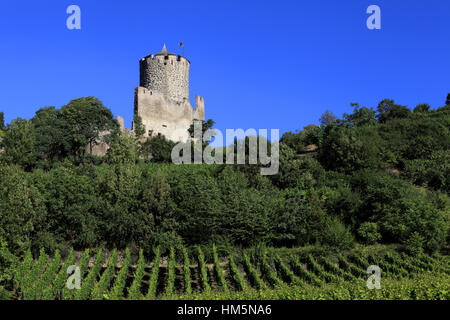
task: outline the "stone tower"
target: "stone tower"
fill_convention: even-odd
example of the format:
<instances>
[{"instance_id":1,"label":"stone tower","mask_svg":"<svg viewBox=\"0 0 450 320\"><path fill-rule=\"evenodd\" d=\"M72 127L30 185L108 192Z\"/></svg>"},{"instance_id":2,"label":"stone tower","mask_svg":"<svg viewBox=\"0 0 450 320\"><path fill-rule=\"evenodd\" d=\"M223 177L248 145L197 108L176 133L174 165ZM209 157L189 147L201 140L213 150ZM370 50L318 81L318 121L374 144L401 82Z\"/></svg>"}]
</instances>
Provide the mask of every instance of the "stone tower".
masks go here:
<instances>
[{"instance_id":1,"label":"stone tower","mask_svg":"<svg viewBox=\"0 0 450 320\"><path fill-rule=\"evenodd\" d=\"M194 110L189 101L189 75L190 61L184 57L168 52L165 45L160 53L152 54L140 60L140 86L135 89L135 111L141 118L146 130L144 137L152 137L156 135L163 135L174 142L185 141L189 138L188 129L194 119L205 120L204 107L204 100L201 96L196 96L196 105Z\"/></svg>"}]
</instances>

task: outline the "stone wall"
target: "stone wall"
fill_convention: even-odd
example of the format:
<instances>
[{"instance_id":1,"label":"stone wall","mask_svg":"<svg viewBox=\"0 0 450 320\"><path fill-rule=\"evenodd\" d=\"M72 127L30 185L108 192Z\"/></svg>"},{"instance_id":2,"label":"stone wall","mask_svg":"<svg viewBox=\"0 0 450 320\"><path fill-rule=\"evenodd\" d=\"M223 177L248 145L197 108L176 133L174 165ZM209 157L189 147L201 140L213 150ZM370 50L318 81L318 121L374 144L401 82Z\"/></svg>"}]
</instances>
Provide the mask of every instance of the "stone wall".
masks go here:
<instances>
[{"instance_id":1,"label":"stone wall","mask_svg":"<svg viewBox=\"0 0 450 320\"><path fill-rule=\"evenodd\" d=\"M104 142L103 141L104 136L108 134L110 132L104 131L99 133L99 135L100 139L94 144L86 146L85 152L89 154L100 156L102 156L106 155L108 148L109 150L109 145ZM121 116L116 116L116 119L119 124L120 130L122 134L127 136L130 135L130 130L124 127L124 120Z\"/></svg>"},{"instance_id":2,"label":"stone wall","mask_svg":"<svg viewBox=\"0 0 450 320\"><path fill-rule=\"evenodd\" d=\"M151 91L158 92L165 96L166 99L178 104L182 104L186 101L189 101L189 70L190 62L183 57L172 54L159 54L153 55L153 54L140 61L140 86L146 88Z\"/></svg>"},{"instance_id":3,"label":"stone wall","mask_svg":"<svg viewBox=\"0 0 450 320\"><path fill-rule=\"evenodd\" d=\"M196 95L196 106L195 111L188 101L179 104L167 99L163 94L149 90L143 87L137 87L135 90L135 110L141 118L146 130L144 138L153 137L159 134L164 136L169 139L176 142L181 141L185 142L189 137L188 130L194 119L205 120L204 105L204 99Z\"/></svg>"}]
</instances>

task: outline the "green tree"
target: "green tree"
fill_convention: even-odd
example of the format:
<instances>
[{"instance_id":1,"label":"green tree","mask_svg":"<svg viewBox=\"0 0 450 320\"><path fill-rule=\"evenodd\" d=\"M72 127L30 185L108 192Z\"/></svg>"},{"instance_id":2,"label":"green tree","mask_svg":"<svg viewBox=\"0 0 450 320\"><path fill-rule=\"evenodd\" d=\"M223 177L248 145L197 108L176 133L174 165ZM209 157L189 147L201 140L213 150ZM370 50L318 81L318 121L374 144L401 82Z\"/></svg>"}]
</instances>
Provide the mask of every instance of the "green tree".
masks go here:
<instances>
[{"instance_id":1,"label":"green tree","mask_svg":"<svg viewBox=\"0 0 450 320\"><path fill-rule=\"evenodd\" d=\"M424 237L423 237L417 232L413 232L404 242L406 249L410 254L415 255L419 255L423 253L424 241Z\"/></svg>"},{"instance_id":2,"label":"green tree","mask_svg":"<svg viewBox=\"0 0 450 320\"><path fill-rule=\"evenodd\" d=\"M444 104L449 105L450 105L450 94L449 92L446 99L446 103Z\"/></svg>"},{"instance_id":3,"label":"green tree","mask_svg":"<svg viewBox=\"0 0 450 320\"><path fill-rule=\"evenodd\" d=\"M380 123L381 122L385 122L390 119L399 118L403 118L408 117L410 111L406 106L398 105L394 103L394 100L388 99L383 99L378 105L377 110L378 112L377 117Z\"/></svg>"},{"instance_id":4,"label":"green tree","mask_svg":"<svg viewBox=\"0 0 450 320\"><path fill-rule=\"evenodd\" d=\"M381 240L384 243L403 243L409 239L412 233L416 232L424 239L423 246L426 250L431 251L440 249L445 243L445 239L448 228L448 217L446 217L448 210L448 206L444 205L438 205L409 182L392 176L386 173L380 173L367 170L362 170L354 173L351 179L352 188L359 192L363 201L361 206L357 215L358 223L371 222L376 222L382 237Z\"/></svg>"},{"instance_id":5,"label":"green tree","mask_svg":"<svg viewBox=\"0 0 450 320\"><path fill-rule=\"evenodd\" d=\"M305 145L309 145L314 144L318 146L321 144L323 137L323 130L320 126L312 125L307 125L309 126L305 126L303 131L302 131L304 143Z\"/></svg>"},{"instance_id":6,"label":"green tree","mask_svg":"<svg viewBox=\"0 0 450 320\"><path fill-rule=\"evenodd\" d=\"M145 126L143 124L142 119L137 112L134 115L134 120L133 124L134 128L134 134L136 139L138 140L145 134L146 130Z\"/></svg>"},{"instance_id":7,"label":"green tree","mask_svg":"<svg viewBox=\"0 0 450 320\"><path fill-rule=\"evenodd\" d=\"M142 173L136 165L113 165L97 176L97 193L98 197L96 210L101 218L100 229L102 238L106 241L113 247L123 248L130 245L143 246L150 241L152 232L152 219L140 209Z\"/></svg>"},{"instance_id":8,"label":"green tree","mask_svg":"<svg viewBox=\"0 0 450 320\"><path fill-rule=\"evenodd\" d=\"M354 243L354 239L348 228L336 217L330 216L326 211L323 205L323 201L316 194L312 194L308 200L308 210L306 228L307 231L300 236L299 241L304 244L318 244L342 250L351 248Z\"/></svg>"},{"instance_id":9,"label":"green tree","mask_svg":"<svg viewBox=\"0 0 450 320\"><path fill-rule=\"evenodd\" d=\"M0 238L4 239L8 244L10 250L15 254L20 254L31 247L33 241L40 226L44 221L46 213L45 207L43 206L42 197L39 191L27 180L27 176L25 172L17 166L0 166L0 179L1 183L0 194Z\"/></svg>"},{"instance_id":10,"label":"green tree","mask_svg":"<svg viewBox=\"0 0 450 320\"><path fill-rule=\"evenodd\" d=\"M379 126L378 132L384 141L385 149L384 154L393 153L400 164L406 159L426 159L430 157L433 152L448 150L450 147L450 113L443 111L431 111L424 113L412 113L408 118L402 118L392 119Z\"/></svg>"},{"instance_id":11,"label":"green tree","mask_svg":"<svg viewBox=\"0 0 450 320\"><path fill-rule=\"evenodd\" d=\"M159 170L149 179L145 179L145 185L142 191L142 197L140 203L140 209L146 217L146 221L151 221L151 243L149 240L144 247L146 251L151 252L151 247L160 246L165 249L167 247L181 245L182 242L178 240L179 236L175 233L178 228L178 222L174 217L174 211L176 207L171 197L171 189L166 180L165 174Z\"/></svg>"},{"instance_id":12,"label":"green tree","mask_svg":"<svg viewBox=\"0 0 450 320\"><path fill-rule=\"evenodd\" d=\"M202 153L205 149L213 139L214 135L215 137L215 132L213 127L215 123L212 119L208 119L207 121L201 120L201 121L202 130L200 139L196 144L194 139L198 137L195 136L195 122L200 120L194 119L188 130L188 132L190 136L193 140L191 143L191 149L192 161L194 161L194 154L196 149L200 150L201 147L201 151ZM208 141L205 141L205 133L209 130L210 130L209 134L209 138Z\"/></svg>"},{"instance_id":13,"label":"green tree","mask_svg":"<svg viewBox=\"0 0 450 320\"><path fill-rule=\"evenodd\" d=\"M4 130L5 129L4 116L4 112L0 112L0 131Z\"/></svg>"},{"instance_id":14,"label":"green tree","mask_svg":"<svg viewBox=\"0 0 450 320\"><path fill-rule=\"evenodd\" d=\"M351 249L354 245L354 238L348 227L347 227L336 217L327 217L324 227L322 229L322 233L319 242L323 245L328 246L334 249L341 250Z\"/></svg>"},{"instance_id":15,"label":"green tree","mask_svg":"<svg viewBox=\"0 0 450 320\"><path fill-rule=\"evenodd\" d=\"M8 127L3 138L2 143L5 149L4 153L0 155L7 163L20 165L27 170L32 169L36 161L36 154L35 150L36 144L36 139L34 127L31 121L18 118L12 121Z\"/></svg>"},{"instance_id":16,"label":"green tree","mask_svg":"<svg viewBox=\"0 0 450 320\"><path fill-rule=\"evenodd\" d=\"M415 107L413 111L416 112L428 112L430 109L431 108L429 104L423 103L424 104L419 104Z\"/></svg>"},{"instance_id":17,"label":"green tree","mask_svg":"<svg viewBox=\"0 0 450 320\"><path fill-rule=\"evenodd\" d=\"M362 223L358 230L358 234L359 236L365 243L370 244L374 244L379 240L381 239L381 234L379 233L378 226L376 223L372 222L365 222L363 223Z\"/></svg>"},{"instance_id":18,"label":"green tree","mask_svg":"<svg viewBox=\"0 0 450 320\"><path fill-rule=\"evenodd\" d=\"M352 128L330 126L326 126L323 142L319 148L319 159L321 163L325 168L348 173L363 168L379 168L383 161L382 154L382 146L383 142L377 132L376 128L368 126Z\"/></svg>"},{"instance_id":19,"label":"green tree","mask_svg":"<svg viewBox=\"0 0 450 320\"><path fill-rule=\"evenodd\" d=\"M334 114L334 113L328 110L326 110L322 115L320 118L320 121L321 125L327 126L336 123L338 119Z\"/></svg>"},{"instance_id":20,"label":"green tree","mask_svg":"<svg viewBox=\"0 0 450 320\"><path fill-rule=\"evenodd\" d=\"M133 137L125 136L119 136L110 146L107 152L107 162L111 164L135 164L138 158L138 145Z\"/></svg>"},{"instance_id":21,"label":"green tree","mask_svg":"<svg viewBox=\"0 0 450 320\"><path fill-rule=\"evenodd\" d=\"M245 174L230 166L226 166L219 176L218 182L222 197L223 209L218 223L220 227L219 230L223 235L223 237L241 245L248 245L255 244L259 242L269 242L273 237L273 222L280 213L283 203L283 196L280 191L275 188L269 183L258 188L250 186L250 183ZM265 178L262 182L267 181Z\"/></svg>"},{"instance_id":22,"label":"green tree","mask_svg":"<svg viewBox=\"0 0 450 320\"><path fill-rule=\"evenodd\" d=\"M281 136L280 143L283 144L291 149L297 153L299 153L305 146L302 135L301 133L288 131Z\"/></svg>"},{"instance_id":23,"label":"green tree","mask_svg":"<svg viewBox=\"0 0 450 320\"><path fill-rule=\"evenodd\" d=\"M201 120L202 125L202 137L207 130L212 129L216 122L211 119L206 120L208 121ZM190 125L188 131L191 138L194 138L194 122ZM200 121L200 120L194 119L194 121Z\"/></svg>"},{"instance_id":24,"label":"green tree","mask_svg":"<svg viewBox=\"0 0 450 320\"><path fill-rule=\"evenodd\" d=\"M282 143L280 145L280 168L278 174L271 176L270 178L280 189L291 188L297 188L305 190L317 187L325 177L325 170L315 158L309 157L304 157L298 160L293 150Z\"/></svg>"},{"instance_id":25,"label":"green tree","mask_svg":"<svg viewBox=\"0 0 450 320\"><path fill-rule=\"evenodd\" d=\"M189 170L183 170L176 175L171 177L170 181L171 191L171 197L177 205L175 212L175 218L178 223L178 233L190 244L197 243L206 243L212 239L213 235L220 234L220 218L222 211L222 204L220 196L220 190L216 180L210 175L191 169Z\"/></svg>"},{"instance_id":26,"label":"green tree","mask_svg":"<svg viewBox=\"0 0 450 320\"><path fill-rule=\"evenodd\" d=\"M98 210L97 206L98 200L96 192L95 180L88 176L77 172L76 167L70 165L59 164L48 172L37 170L33 171L31 177L34 186L40 190L43 197L43 201L47 212L45 220L40 226L39 233L36 238L37 246L52 251L66 243L72 246L85 248L97 245L100 233L98 229L99 221L97 214Z\"/></svg>"},{"instance_id":27,"label":"green tree","mask_svg":"<svg viewBox=\"0 0 450 320\"><path fill-rule=\"evenodd\" d=\"M0 292L4 286L11 287L13 286L13 280L15 271L16 272L19 262L19 258L12 254L9 249L6 241L0 236ZM0 293L0 299L2 299L2 295Z\"/></svg>"},{"instance_id":28,"label":"green tree","mask_svg":"<svg viewBox=\"0 0 450 320\"><path fill-rule=\"evenodd\" d=\"M145 142L141 143L139 154L143 157L147 159L150 158L152 162L164 162L168 163L171 162L171 154L172 150L176 143L172 141L167 139L164 135L158 135L147 139Z\"/></svg>"},{"instance_id":29,"label":"green tree","mask_svg":"<svg viewBox=\"0 0 450 320\"><path fill-rule=\"evenodd\" d=\"M297 245L304 245L306 236L308 230L309 210L307 200L304 192L302 192L298 189L286 189L283 193L284 197L283 210L281 210L279 215L276 215L275 219L272 223L274 224L274 231L273 242L278 245L288 246Z\"/></svg>"},{"instance_id":30,"label":"green tree","mask_svg":"<svg viewBox=\"0 0 450 320\"><path fill-rule=\"evenodd\" d=\"M344 124L348 125L353 127L353 126L357 127L367 125L372 125L376 124L376 116L375 118L376 113L374 109L372 108L362 107L360 108L358 103L351 103L350 105L354 107L354 110L352 114L348 114L344 113L343 117L345 120L344 119Z\"/></svg>"},{"instance_id":31,"label":"green tree","mask_svg":"<svg viewBox=\"0 0 450 320\"><path fill-rule=\"evenodd\" d=\"M88 145L92 153L92 147L100 141L100 134L110 131L117 132L119 126L116 120L114 120L111 111L103 105L101 101L93 97L86 97L73 100L58 111L58 119L60 117L62 129L67 138L63 141L63 147L68 154L75 156L80 156L84 154Z\"/></svg>"},{"instance_id":32,"label":"green tree","mask_svg":"<svg viewBox=\"0 0 450 320\"><path fill-rule=\"evenodd\" d=\"M43 160L49 160L59 156L61 158L67 156L62 147L65 140L66 136L61 127L60 120L58 117L58 113L54 106L39 109L31 120L35 128L36 144L36 151L38 159Z\"/></svg>"},{"instance_id":33,"label":"green tree","mask_svg":"<svg viewBox=\"0 0 450 320\"><path fill-rule=\"evenodd\" d=\"M357 230L358 223L357 219L362 202L361 198L358 192L352 190L347 180L348 180L347 176L333 171L326 172L316 188L318 196L322 199L324 199L324 207L329 215L335 216L353 231Z\"/></svg>"}]
</instances>

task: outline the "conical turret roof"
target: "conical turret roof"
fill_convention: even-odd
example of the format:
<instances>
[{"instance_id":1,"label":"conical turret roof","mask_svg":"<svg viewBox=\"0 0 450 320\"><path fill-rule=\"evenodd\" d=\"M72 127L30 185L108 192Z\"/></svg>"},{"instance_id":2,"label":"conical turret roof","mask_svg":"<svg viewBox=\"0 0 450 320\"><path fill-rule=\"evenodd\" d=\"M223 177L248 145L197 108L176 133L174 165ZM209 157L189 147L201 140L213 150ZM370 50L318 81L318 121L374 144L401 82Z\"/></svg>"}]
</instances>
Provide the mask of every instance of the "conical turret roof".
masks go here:
<instances>
[{"instance_id":1,"label":"conical turret roof","mask_svg":"<svg viewBox=\"0 0 450 320\"><path fill-rule=\"evenodd\" d=\"M160 53L161 54L168 55L168 51L165 44L164 45Z\"/></svg>"}]
</instances>

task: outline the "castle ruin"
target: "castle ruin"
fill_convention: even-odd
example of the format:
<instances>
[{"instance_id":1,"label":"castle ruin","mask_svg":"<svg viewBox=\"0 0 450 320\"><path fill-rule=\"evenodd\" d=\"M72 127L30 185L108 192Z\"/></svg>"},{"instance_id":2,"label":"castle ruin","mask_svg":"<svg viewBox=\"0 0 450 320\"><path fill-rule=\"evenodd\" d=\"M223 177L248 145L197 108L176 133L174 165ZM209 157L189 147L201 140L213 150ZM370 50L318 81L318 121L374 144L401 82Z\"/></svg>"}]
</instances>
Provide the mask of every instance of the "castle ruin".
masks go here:
<instances>
[{"instance_id":1,"label":"castle ruin","mask_svg":"<svg viewBox=\"0 0 450 320\"><path fill-rule=\"evenodd\" d=\"M163 135L170 140L177 142L186 142L189 138L188 130L194 119L201 120L205 120L204 102L204 98L197 95L195 101L195 110L191 105L189 99L189 77L190 61L184 57L173 53L169 53L164 44L162 51L156 54L152 54L140 60L140 86L135 88L134 113L140 116L145 127L146 131L144 138L153 137L157 135Z\"/></svg>"},{"instance_id":2,"label":"castle ruin","mask_svg":"<svg viewBox=\"0 0 450 320\"><path fill-rule=\"evenodd\" d=\"M161 52L147 56L140 60L140 85L135 88L134 107L134 114L139 115L146 130L142 140L156 136L161 135L175 142L185 142L190 138L188 130L194 119L205 121L204 98L196 95L195 110L191 105L189 99L189 77L190 61L184 57L173 53L169 53L165 45ZM86 152L96 155L105 155L109 147L105 142L98 141L95 145L88 146ZM124 118L117 116L116 119L119 123L121 132L126 135L134 134L134 120L131 131L124 127ZM106 132L99 134L103 136Z\"/></svg>"}]
</instances>

